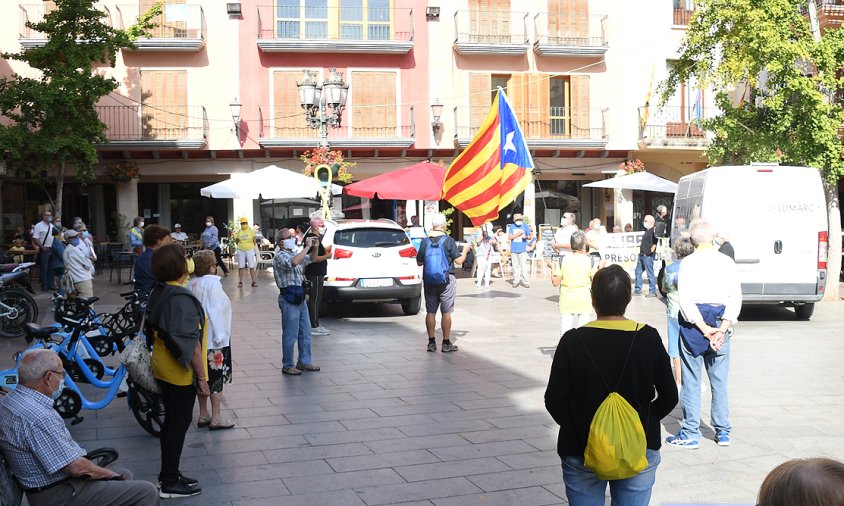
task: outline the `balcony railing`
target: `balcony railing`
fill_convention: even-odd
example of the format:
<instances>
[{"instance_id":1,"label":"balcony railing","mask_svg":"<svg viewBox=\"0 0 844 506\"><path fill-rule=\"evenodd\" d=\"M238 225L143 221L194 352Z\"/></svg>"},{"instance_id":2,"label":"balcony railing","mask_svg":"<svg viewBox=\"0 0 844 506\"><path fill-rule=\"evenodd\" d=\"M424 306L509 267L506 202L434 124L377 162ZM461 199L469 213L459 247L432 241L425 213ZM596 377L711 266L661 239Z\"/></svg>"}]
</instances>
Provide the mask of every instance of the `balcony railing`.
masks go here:
<instances>
[{"instance_id":1,"label":"balcony railing","mask_svg":"<svg viewBox=\"0 0 844 506\"><path fill-rule=\"evenodd\" d=\"M544 13L539 13L534 18L534 28L537 38L533 49L539 55L562 56L596 56L605 53L608 48L605 26L608 16L598 14L584 15Z\"/></svg>"},{"instance_id":2,"label":"balcony railing","mask_svg":"<svg viewBox=\"0 0 844 506\"><path fill-rule=\"evenodd\" d=\"M819 27L824 31L840 27L844 21L844 0L815 0L815 4L817 8L816 14ZM800 12L804 15L808 15L808 5L801 5Z\"/></svg>"},{"instance_id":3,"label":"balcony railing","mask_svg":"<svg viewBox=\"0 0 844 506\"><path fill-rule=\"evenodd\" d=\"M527 13L504 10L488 11L472 9L456 11L454 17L456 39L454 45L455 49L461 54L523 54L527 52L528 44Z\"/></svg>"},{"instance_id":4,"label":"balcony railing","mask_svg":"<svg viewBox=\"0 0 844 506\"><path fill-rule=\"evenodd\" d=\"M686 106L665 106L661 108L654 106L639 108L639 138L647 144L680 145L684 146L693 145L705 146L708 142L707 132L702 127L703 120L712 119L717 113L717 109L708 107L698 108Z\"/></svg>"},{"instance_id":5,"label":"balcony railing","mask_svg":"<svg viewBox=\"0 0 844 506\"><path fill-rule=\"evenodd\" d=\"M108 142L102 147L122 147L133 146L144 147L199 148L204 146L207 138L208 122L205 108L201 106L158 106L157 105L108 105L96 106L99 119L107 125L106 136Z\"/></svg>"},{"instance_id":6,"label":"balcony railing","mask_svg":"<svg viewBox=\"0 0 844 506\"><path fill-rule=\"evenodd\" d=\"M202 6L189 4L163 3L162 14L152 19L157 26L150 31L149 37L140 38L135 41L135 45L138 50L161 51L197 51L204 46L206 38L206 23ZM139 3L118 5L116 9L116 28L125 29L134 24L142 13Z\"/></svg>"},{"instance_id":7,"label":"balcony railing","mask_svg":"<svg viewBox=\"0 0 844 506\"><path fill-rule=\"evenodd\" d=\"M258 29L258 44L262 51L283 52L337 52L360 53L407 53L413 46L414 33L413 29L412 8L394 8L330 7L324 6L310 7L265 5L257 7Z\"/></svg>"},{"instance_id":8,"label":"balcony railing","mask_svg":"<svg viewBox=\"0 0 844 506\"><path fill-rule=\"evenodd\" d=\"M355 118L362 123L361 118L356 118L354 107L345 109L343 113L343 122L339 128L329 128L328 132L330 144L335 147L409 147L414 143L415 133L414 106L397 106L385 107L360 105L361 110L368 116L364 124L355 125ZM307 124L304 111L299 104L273 106L259 106L260 123L259 144L265 147L309 147L319 145L319 129L312 129Z\"/></svg>"},{"instance_id":9,"label":"balcony railing","mask_svg":"<svg viewBox=\"0 0 844 506\"><path fill-rule=\"evenodd\" d=\"M19 40L21 45L25 48L39 47L46 44L47 38L46 34L37 31L27 26L27 23L37 23L43 21L45 14L56 8L52 2L40 2L42 3L22 4L18 4L19 20ZM103 16L102 21L109 26L114 26L114 22L112 12L107 6L100 4L95 4L95 8L101 11Z\"/></svg>"},{"instance_id":10,"label":"balcony railing","mask_svg":"<svg viewBox=\"0 0 844 506\"><path fill-rule=\"evenodd\" d=\"M673 25L688 25L695 10L695 2L692 0L675 0L673 11Z\"/></svg>"},{"instance_id":11,"label":"balcony railing","mask_svg":"<svg viewBox=\"0 0 844 506\"><path fill-rule=\"evenodd\" d=\"M586 147L604 145L608 142L607 130L608 108L590 108L586 109L565 107L516 107L516 114L526 140L531 147L539 147L572 144L582 145ZM457 127L456 139L460 145L466 145L473 139L489 109L488 107L469 107L455 107L455 123Z\"/></svg>"}]
</instances>

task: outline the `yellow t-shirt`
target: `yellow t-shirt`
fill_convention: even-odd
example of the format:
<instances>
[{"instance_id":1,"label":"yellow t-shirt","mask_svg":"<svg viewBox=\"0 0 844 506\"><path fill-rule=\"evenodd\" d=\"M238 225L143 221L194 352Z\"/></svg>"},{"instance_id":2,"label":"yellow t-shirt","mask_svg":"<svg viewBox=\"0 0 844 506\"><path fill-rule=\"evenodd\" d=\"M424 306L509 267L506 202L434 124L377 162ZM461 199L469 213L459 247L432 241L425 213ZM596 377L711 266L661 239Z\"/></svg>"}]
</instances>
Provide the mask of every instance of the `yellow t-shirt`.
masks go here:
<instances>
[{"instance_id":1,"label":"yellow t-shirt","mask_svg":"<svg viewBox=\"0 0 844 506\"><path fill-rule=\"evenodd\" d=\"M250 227L246 227L246 229L240 228L234 232L238 249L244 251L250 250L255 248L255 234L254 230Z\"/></svg>"},{"instance_id":2,"label":"yellow t-shirt","mask_svg":"<svg viewBox=\"0 0 844 506\"><path fill-rule=\"evenodd\" d=\"M589 255L581 254L564 255L561 264L554 266L553 275L561 277L559 307L561 314L587 314L592 311L591 296L591 280L597 269L592 267L592 261Z\"/></svg>"},{"instance_id":3,"label":"yellow t-shirt","mask_svg":"<svg viewBox=\"0 0 844 506\"><path fill-rule=\"evenodd\" d=\"M187 386L194 384L194 371L192 365L185 369L168 350L165 343L158 335L157 331L154 331L154 339L151 363L154 377L162 381L179 386ZM207 360L204 359L207 355L207 335L208 323L207 316L203 325L201 348L201 352L203 368L203 377L208 378Z\"/></svg>"}]
</instances>

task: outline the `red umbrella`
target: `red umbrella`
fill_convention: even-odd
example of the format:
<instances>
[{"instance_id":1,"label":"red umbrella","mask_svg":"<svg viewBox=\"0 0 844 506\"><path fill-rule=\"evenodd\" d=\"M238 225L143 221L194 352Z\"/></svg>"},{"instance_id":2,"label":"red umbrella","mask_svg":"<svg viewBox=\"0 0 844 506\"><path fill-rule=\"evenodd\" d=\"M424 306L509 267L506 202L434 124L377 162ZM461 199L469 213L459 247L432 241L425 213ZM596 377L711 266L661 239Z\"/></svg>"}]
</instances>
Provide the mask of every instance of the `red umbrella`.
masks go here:
<instances>
[{"instance_id":1,"label":"red umbrella","mask_svg":"<svg viewBox=\"0 0 844 506\"><path fill-rule=\"evenodd\" d=\"M445 167L429 162L422 162L414 165L396 170L345 186L343 190L344 194L367 198L372 198L377 194L378 198L383 199L410 200L440 200L444 181Z\"/></svg>"}]
</instances>

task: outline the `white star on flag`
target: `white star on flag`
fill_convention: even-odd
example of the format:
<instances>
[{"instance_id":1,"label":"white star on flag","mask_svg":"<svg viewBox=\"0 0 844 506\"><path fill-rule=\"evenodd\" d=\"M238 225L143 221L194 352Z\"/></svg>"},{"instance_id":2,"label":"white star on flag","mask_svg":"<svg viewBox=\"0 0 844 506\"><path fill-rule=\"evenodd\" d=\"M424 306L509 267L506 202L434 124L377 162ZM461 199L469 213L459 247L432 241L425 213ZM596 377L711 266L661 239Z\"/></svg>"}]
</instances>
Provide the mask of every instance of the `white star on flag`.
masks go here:
<instances>
[{"instance_id":1,"label":"white star on flag","mask_svg":"<svg viewBox=\"0 0 844 506\"><path fill-rule=\"evenodd\" d=\"M506 135L506 140L504 145L502 149L504 153L505 152L509 150L516 152L516 150L515 146L513 142L513 139L515 135L515 131L512 131Z\"/></svg>"}]
</instances>

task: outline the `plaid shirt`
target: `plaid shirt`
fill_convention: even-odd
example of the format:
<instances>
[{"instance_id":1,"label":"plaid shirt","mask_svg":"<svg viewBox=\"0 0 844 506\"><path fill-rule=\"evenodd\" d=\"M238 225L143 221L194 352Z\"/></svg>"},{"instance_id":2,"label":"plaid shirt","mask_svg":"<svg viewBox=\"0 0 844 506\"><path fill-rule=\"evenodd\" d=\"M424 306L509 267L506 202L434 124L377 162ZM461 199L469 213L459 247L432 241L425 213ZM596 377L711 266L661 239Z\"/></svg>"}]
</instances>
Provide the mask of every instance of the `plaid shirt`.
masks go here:
<instances>
[{"instance_id":1,"label":"plaid shirt","mask_svg":"<svg viewBox=\"0 0 844 506\"><path fill-rule=\"evenodd\" d=\"M290 251L281 248L274 258L273 265L274 279L279 289L289 286L302 286L305 277L304 272L306 266L311 263L311 258L309 254L306 254L303 261L295 267L292 263L292 258L297 255Z\"/></svg>"},{"instance_id":2,"label":"plaid shirt","mask_svg":"<svg viewBox=\"0 0 844 506\"><path fill-rule=\"evenodd\" d=\"M38 391L19 385L16 390L5 396L0 402L0 444L13 472L23 487L29 489L47 486L69 477L62 469L78 458L88 453L74 441L60 416L53 408L53 400Z\"/></svg>"}]
</instances>

